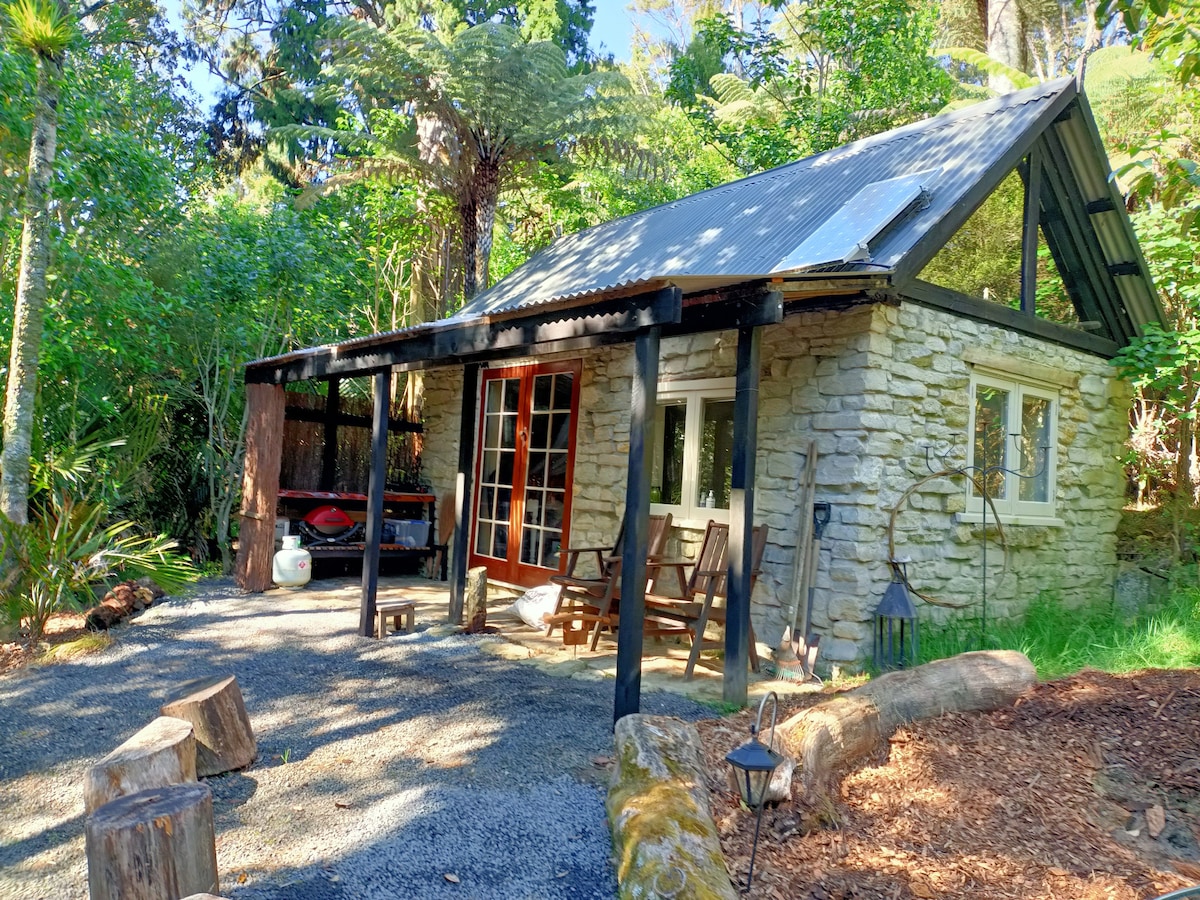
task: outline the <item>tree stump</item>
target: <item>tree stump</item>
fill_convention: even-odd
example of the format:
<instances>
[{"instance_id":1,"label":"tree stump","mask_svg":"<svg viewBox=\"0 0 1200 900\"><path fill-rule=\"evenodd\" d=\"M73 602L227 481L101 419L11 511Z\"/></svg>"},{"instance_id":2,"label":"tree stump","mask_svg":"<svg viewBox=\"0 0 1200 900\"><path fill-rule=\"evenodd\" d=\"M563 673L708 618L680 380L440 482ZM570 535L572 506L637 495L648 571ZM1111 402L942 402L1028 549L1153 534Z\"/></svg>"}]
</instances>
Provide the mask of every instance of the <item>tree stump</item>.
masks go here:
<instances>
[{"instance_id":1,"label":"tree stump","mask_svg":"<svg viewBox=\"0 0 1200 900\"><path fill-rule=\"evenodd\" d=\"M482 633L486 626L487 572L486 567L476 567L468 570L465 589L464 609L466 622L466 631L470 634Z\"/></svg>"},{"instance_id":2,"label":"tree stump","mask_svg":"<svg viewBox=\"0 0 1200 900\"><path fill-rule=\"evenodd\" d=\"M219 892L211 789L205 784L194 782L136 792L99 807L85 822L85 838L90 900L167 900L197 893Z\"/></svg>"},{"instance_id":3,"label":"tree stump","mask_svg":"<svg viewBox=\"0 0 1200 900\"><path fill-rule=\"evenodd\" d=\"M99 807L119 797L145 790L197 780L196 765L196 744L191 723L181 719L162 716L142 729L106 756L86 773L84 789L85 812L89 814Z\"/></svg>"},{"instance_id":4,"label":"tree stump","mask_svg":"<svg viewBox=\"0 0 1200 900\"><path fill-rule=\"evenodd\" d=\"M160 710L162 715L175 717L192 723L196 742L196 772L199 778L244 768L256 759L257 747L241 692L234 676L217 676L186 683L171 694Z\"/></svg>"},{"instance_id":5,"label":"tree stump","mask_svg":"<svg viewBox=\"0 0 1200 900\"><path fill-rule=\"evenodd\" d=\"M225 900L227 899L208 893L191 894L189 897L183 898L183 900Z\"/></svg>"}]
</instances>

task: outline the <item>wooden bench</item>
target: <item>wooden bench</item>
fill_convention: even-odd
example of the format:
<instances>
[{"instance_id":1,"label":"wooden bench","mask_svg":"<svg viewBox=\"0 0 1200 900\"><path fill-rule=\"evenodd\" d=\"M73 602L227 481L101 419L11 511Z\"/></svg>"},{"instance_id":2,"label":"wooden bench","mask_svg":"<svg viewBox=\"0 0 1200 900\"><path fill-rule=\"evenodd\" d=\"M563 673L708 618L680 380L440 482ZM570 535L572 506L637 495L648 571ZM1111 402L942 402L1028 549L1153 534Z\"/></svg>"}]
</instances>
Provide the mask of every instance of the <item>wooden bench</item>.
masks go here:
<instances>
[{"instance_id":1,"label":"wooden bench","mask_svg":"<svg viewBox=\"0 0 1200 900\"><path fill-rule=\"evenodd\" d=\"M393 631L399 631L401 615L405 617L405 631L412 632L414 628L415 618L415 602L407 599L397 599L384 601L377 603L376 610L378 618L378 638L383 639L386 635L386 619L390 616L393 620Z\"/></svg>"}]
</instances>

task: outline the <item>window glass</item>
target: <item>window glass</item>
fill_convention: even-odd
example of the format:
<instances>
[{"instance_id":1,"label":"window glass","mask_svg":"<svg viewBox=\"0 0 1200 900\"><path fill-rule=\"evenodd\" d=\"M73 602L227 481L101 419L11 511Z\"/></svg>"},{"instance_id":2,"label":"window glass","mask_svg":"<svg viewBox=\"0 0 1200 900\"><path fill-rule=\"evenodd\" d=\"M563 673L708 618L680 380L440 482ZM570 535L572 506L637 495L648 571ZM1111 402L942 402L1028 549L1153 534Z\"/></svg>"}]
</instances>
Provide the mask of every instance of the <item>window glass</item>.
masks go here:
<instances>
[{"instance_id":1,"label":"window glass","mask_svg":"<svg viewBox=\"0 0 1200 900\"><path fill-rule=\"evenodd\" d=\"M1034 502L1048 502L1050 498L1050 467L1047 460L1050 444L1051 401L1041 397L1026 395L1022 397L1020 445L1021 475L1019 490L1019 500Z\"/></svg>"},{"instance_id":2,"label":"window glass","mask_svg":"<svg viewBox=\"0 0 1200 900\"><path fill-rule=\"evenodd\" d=\"M728 510L731 485L732 462L734 401L728 400L704 399L703 404L699 475L700 496L704 498L701 505ZM711 504L706 502L711 493L713 500Z\"/></svg>"},{"instance_id":3,"label":"window glass","mask_svg":"<svg viewBox=\"0 0 1200 900\"><path fill-rule=\"evenodd\" d=\"M651 486L651 502L673 505L681 505L684 470L684 452L687 404L685 398L660 402L657 407L654 425L653 446L653 462Z\"/></svg>"},{"instance_id":4,"label":"window glass","mask_svg":"<svg viewBox=\"0 0 1200 900\"><path fill-rule=\"evenodd\" d=\"M1007 480L1002 469L1007 467L1008 417L1009 392L1000 388L978 383L975 390L973 474L983 482L989 496L994 499L1004 499L1006 495Z\"/></svg>"}]
</instances>

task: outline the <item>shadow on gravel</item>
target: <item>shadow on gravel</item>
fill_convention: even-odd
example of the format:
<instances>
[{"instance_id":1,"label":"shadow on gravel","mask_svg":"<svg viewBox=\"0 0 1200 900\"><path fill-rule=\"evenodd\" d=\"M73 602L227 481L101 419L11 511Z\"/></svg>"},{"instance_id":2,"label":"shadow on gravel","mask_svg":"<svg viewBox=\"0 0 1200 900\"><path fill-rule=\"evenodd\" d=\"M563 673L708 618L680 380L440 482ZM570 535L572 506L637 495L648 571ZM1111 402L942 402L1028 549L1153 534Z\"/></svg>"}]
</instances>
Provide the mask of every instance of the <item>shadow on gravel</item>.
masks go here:
<instances>
[{"instance_id":1,"label":"shadow on gravel","mask_svg":"<svg viewBox=\"0 0 1200 900\"><path fill-rule=\"evenodd\" d=\"M258 742L259 758L248 770L207 780L214 793L219 856L224 838L237 845L221 874L224 895L235 898L458 897L609 898L615 894L598 759L611 753L613 683L551 677L534 668L479 652L479 637L436 637L421 631L380 641L357 636L357 610L291 609L213 595L202 601L175 601L134 625L114 629L117 645L97 655L0 679L0 791L34 805L33 787L51 778L64 797L79 791L85 769L157 716L163 697L180 682L212 675L237 674ZM37 834L9 843L0 824L0 869L17 867L32 880L47 862L31 858L73 840L79 843L67 863L78 871L79 894L59 893L61 880L30 896L86 896L81 814L58 821ZM647 694L642 709L697 719L713 712L680 696ZM282 846L306 864L270 863Z\"/></svg>"}]
</instances>

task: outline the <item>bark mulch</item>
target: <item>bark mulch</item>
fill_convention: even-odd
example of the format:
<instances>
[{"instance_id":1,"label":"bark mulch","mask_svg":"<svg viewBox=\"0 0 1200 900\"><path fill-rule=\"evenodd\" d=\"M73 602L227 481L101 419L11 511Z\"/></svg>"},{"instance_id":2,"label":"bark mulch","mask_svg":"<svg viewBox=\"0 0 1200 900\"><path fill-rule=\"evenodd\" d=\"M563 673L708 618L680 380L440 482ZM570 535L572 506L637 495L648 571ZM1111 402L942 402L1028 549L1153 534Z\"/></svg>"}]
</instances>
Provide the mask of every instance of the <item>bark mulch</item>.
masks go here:
<instances>
[{"instance_id":1,"label":"bark mulch","mask_svg":"<svg viewBox=\"0 0 1200 900\"><path fill-rule=\"evenodd\" d=\"M846 898L1035 898L1139 900L1200 882L1200 669L1113 675L1090 671L1038 686L1014 707L985 714L951 714L907 727L893 735L884 754L867 767L846 775L838 797L798 797L765 811L750 896L794 900L842 900ZM711 804L732 878L745 884L755 820L728 789L724 754L747 739L755 710L699 724L712 784ZM780 704L780 720L828 694Z\"/></svg>"}]
</instances>

